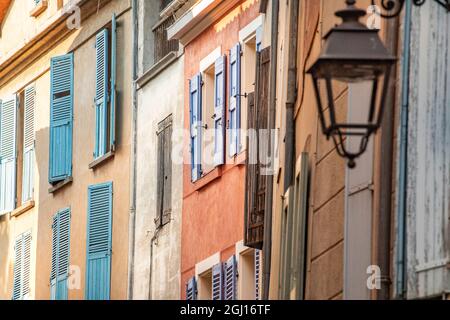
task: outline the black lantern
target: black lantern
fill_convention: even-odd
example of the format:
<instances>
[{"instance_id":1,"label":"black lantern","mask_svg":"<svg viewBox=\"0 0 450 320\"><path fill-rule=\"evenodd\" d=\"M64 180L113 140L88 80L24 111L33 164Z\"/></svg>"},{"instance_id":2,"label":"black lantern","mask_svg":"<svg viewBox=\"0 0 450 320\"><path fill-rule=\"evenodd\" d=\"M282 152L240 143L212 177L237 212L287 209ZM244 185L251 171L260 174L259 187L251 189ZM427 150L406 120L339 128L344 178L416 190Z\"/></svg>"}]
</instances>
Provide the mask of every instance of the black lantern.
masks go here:
<instances>
[{"instance_id":1,"label":"black lantern","mask_svg":"<svg viewBox=\"0 0 450 320\"><path fill-rule=\"evenodd\" d=\"M318 106L322 130L328 139L332 138L337 148L339 155L348 159L348 167L355 168L355 160L365 152L370 137L380 127L391 70L396 61L395 57L389 54L378 35L378 30L368 28L358 20L367 13L355 7L355 0L346 0L347 8L336 13L337 16L343 19L343 23L333 28L325 37L324 48L319 58L307 72L312 75ZM358 108L358 122L346 119L339 119L335 101L338 92L332 92L337 88L349 87L362 83L367 84L370 93L362 99L367 101L367 107ZM356 148L350 146L349 139L357 140Z\"/></svg>"}]
</instances>

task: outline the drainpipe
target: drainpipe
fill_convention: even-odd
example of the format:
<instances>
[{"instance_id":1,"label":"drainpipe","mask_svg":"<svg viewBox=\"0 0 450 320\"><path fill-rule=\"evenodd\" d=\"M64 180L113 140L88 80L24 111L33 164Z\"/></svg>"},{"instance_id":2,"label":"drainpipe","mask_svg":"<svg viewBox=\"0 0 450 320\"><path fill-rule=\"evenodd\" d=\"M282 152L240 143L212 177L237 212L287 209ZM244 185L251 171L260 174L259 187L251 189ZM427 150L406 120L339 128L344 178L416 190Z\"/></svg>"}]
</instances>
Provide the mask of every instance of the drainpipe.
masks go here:
<instances>
[{"instance_id":1,"label":"drainpipe","mask_svg":"<svg viewBox=\"0 0 450 320\"><path fill-rule=\"evenodd\" d=\"M269 174L267 178L266 201L265 206L264 229L263 256L264 266L263 275L264 273L263 290L263 299L267 301L269 297L270 281L272 232L272 216L273 194L273 174ZM272 10L271 33L271 59L270 82L269 105L268 127L271 131L275 126L276 95L277 75L278 42L279 5L279 0L272 0ZM271 136L269 139L269 150L271 150ZM274 154L270 155L274 158Z\"/></svg>"},{"instance_id":2,"label":"drainpipe","mask_svg":"<svg viewBox=\"0 0 450 320\"><path fill-rule=\"evenodd\" d=\"M137 67L138 61L137 57L138 53L138 0L132 0L133 39L132 76L132 133L131 158L130 197L129 233L129 241L128 272L128 300L133 300L134 270L135 246L135 235L136 213L136 183L137 169L136 165L137 151L137 75Z\"/></svg>"},{"instance_id":3,"label":"drainpipe","mask_svg":"<svg viewBox=\"0 0 450 320\"><path fill-rule=\"evenodd\" d=\"M378 176L379 183L377 200L379 213L378 226L378 241L377 263L381 270L381 288L377 292L376 298L379 300L387 300L391 298L390 287L392 282L390 277L391 263L391 228L392 200L393 150L393 142L394 114L396 102L396 84L397 74L395 71L390 79L389 92L387 93L386 102L387 107L384 114L380 134L380 143L378 151L380 155L379 171ZM387 20L386 44L390 52L397 56L398 52L398 40L399 18Z\"/></svg>"},{"instance_id":4,"label":"drainpipe","mask_svg":"<svg viewBox=\"0 0 450 320\"><path fill-rule=\"evenodd\" d=\"M286 112L286 125L285 158L284 192L285 194L293 182L295 158L295 126L294 111L297 98L297 54L298 30L299 0L291 0L290 5L289 45L288 62L288 78L287 89Z\"/></svg>"},{"instance_id":5,"label":"drainpipe","mask_svg":"<svg viewBox=\"0 0 450 320\"><path fill-rule=\"evenodd\" d=\"M398 178L398 196L397 219L397 234L396 263L397 276L396 279L396 298L401 299L406 298L406 290L405 286L406 280L406 219L407 181L407 172L408 120L409 98L410 61L411 16L411 1L406 1L405 10L403 45L402 78L402 102L400 120L400 125L399 160L398 169L399 173Z\"/></svg>"}]
</instances>

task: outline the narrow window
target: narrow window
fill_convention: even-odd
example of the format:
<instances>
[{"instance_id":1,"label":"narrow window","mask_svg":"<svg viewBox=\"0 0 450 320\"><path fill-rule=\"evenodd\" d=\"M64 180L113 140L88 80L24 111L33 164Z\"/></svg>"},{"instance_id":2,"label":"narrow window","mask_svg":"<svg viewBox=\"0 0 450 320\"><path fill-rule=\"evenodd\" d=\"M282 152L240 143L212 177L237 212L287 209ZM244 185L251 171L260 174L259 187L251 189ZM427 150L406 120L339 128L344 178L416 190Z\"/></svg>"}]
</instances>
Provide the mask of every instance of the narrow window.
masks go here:
<instances>
[{"instance_id":1,"label":"narrow window","mask_svg":"<svg viewBox=\"0 0 450 320\"><path fill-rule=\"evenodd\" d=\"M172 115L171 115L159 123L157 135L158 145L157 172L157 214L155 221L157 227L161 227L170 222L171 211L172 209L171 203L172 183Z\"/></svg>"}]
</instances>

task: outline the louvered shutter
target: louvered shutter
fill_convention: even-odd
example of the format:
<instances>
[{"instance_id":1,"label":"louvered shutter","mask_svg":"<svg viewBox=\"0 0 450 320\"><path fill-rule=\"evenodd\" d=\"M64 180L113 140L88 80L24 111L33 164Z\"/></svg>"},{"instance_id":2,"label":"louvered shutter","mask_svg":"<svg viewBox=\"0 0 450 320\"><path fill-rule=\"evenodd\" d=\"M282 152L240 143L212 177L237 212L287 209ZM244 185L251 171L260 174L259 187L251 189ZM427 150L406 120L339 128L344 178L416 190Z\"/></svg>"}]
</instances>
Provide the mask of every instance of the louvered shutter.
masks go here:
<instances>
[{"instance_id":1,"label":"louvered shutter","mask_svg":"<svg viewBox=\"0 0 450 320\"><path fill-rule=\"evenodd\" d=\"M225 118L225 112L226 100L225 96L226 62L226 56L222 56L216 60L215 65L215 83L214 124L215 133L214 156L214 164L217 166L221 165L225 163L225 124L224 126Z\"/></svg>"},{"instance_id":2,"label":"louvered shutter","mask_svg":"<svg viewBox=\"0 0 450 320\"><path fill-rule=\"evenodd\" d=\"M14 210L16 197L16 138L17 104L17 98L14 94L12 98L2 101L0 111L0 194L0 215Z\"/></svg>"},{"instance_id":3,"label":"louvered shutter","mask_svg":"<svg viewBox=\"0 0 450 320\"><path fill-rule=\"evenodd\" d=\"M22 203L32 200L34 188L34 170L35 148L35 117L34 119L35 111L35 86L33 85L25 89L24 114L24 120L23 163L22 188Z\"/></svg>"},{"instance_id":4,"label":"louvered shutter","mask_svg":"<svg viewBox=\"0 0 450 320\"><path fill-rule=\"evenodd\" d=\"M51 63L51 95L50 130L50 152L49 175L49 182L54 183L65 179L71 176L72 172L72 133L73 111L73 54L69 54L63 56L52 58Z\"/></svg>"},{"instance_id":5,"label":"louvered shutter","mask_svg":"<svg viewBox=\"0 0 450 320\"><path fill-rule=\"evenodd\" d=\"M70 217L71 215L69 207L59 212L54 216L52 228L53 229L52 248L52 256L51 285L51 298L54 300L67 300L68 296L68 289L67 284L69 269L70 241Z\"/></svg>"},{"instance_id":6,"label":"louvered shutter","mask_svg":"<svg viewBox=\"0 0 450 320\"><path fill-rule=\"evenodd\" d=\"M109 51L108 48L108 30L106 29L97 34L95 46L96 50L96 84L95 103L96 117L95 140L95 146L94 157L98 158L106 154L107 146L108 115L108 60Z\"/></svg>"},{"instance_id":7,"label":"louvered shutter","mask_svg":"<svg viewBox=\"0 0 450 320\"><path fill-rule=\"evenodd\" d=\"M241 73L241 47L239 43L233 47L230 53L230 91L229 114L230 150L230 157L235 156L239 152L240 146L240 115L241 93L241 79L240 81Z\"/></svg>"},{"instance_id":8,"label":"louvered shutter","mask_svg":"<svg viewBox=\"0 0 450 320\"><path fill-rule=\"evenodd\" d=\"M254 254L255 274L255 300L260 300L260 281L261 261L261 254L260 250L255 250Z\"/></svg>"},{"instance_id":9,"label":"louvered shutter","mask_svg":"<svg viewBox=\"0 0 450 320\"><path fill-rule=\"evenodd\" d=\"M112 18L111 37L111 83L110 106L110 149L111 151L115 150L116 122L116 118L115 120L117 98L116 93L116 83L117 61L117 25L116 16L114 13Z\"/></svg>"},{"instance_id":10,"label":"louvered shutter","mask_svg":"<svg viewBox=\"0 0 450 320\"><path fill-rule=\"evenodd\" d=\"M110 300L110 282L112 243L112 205L113 187L112 183L106 183L104 184L90 186L88 190L88 219L87 242L87 252L86 299L91 300Z\"/></svg>"},{"instance_id":11,"label":"louvered shutter","mask_svg":"<svg viewBox=\"0 0 450 320\"><path fill-rule=\"evenodd\" d=\"M201 148L202 110L202 98L201 89L202 81L201 74L197 74L190 82L190 121L191 165L191 178L193 182L197 181L201 175Z\"/></svg>"},{"instance_id":12,"label":"louvered shutter","mask_svg":"<svg viewBox=\"0 0 450 320\"><path fill-rule=\"evenodd\" d=\"M212 270L212 300L223 300L223 265L224 264L220 263L216 265L215 265Z\"/></svg>"},{"instance_id":13,"label":"louvered shutter","mask_svg":"<svg viewBox=\"0 0 450 320\"><path fill-rule=\"evenodd\" d=\"M186 286L186 300L197 300L197 285L195 277L192 277L188 282Z\"/></svg>"},{"instance_id":14,"label":"louvered shutter","mask_svg":"<svg viewBox=\"0 0 450 320\"><path fill-rule=\"evenodd\" d=\"M30 293L30 282L31 260L31 232L26 232L16 238L15 245L15 254L13 292L12 300L19 300L26 299Z\"/></svg>"},{"instance_id":15,"label":"louvered shutter","mask_svg":"<svg viewBox=\"0 0 450 320\"><path fill-rule=\"evenodd\" d=\"M236 258L234 255L226 262L225 267L225 275L224 296L225 300L236 300L236 295L237 265Z\"/></svg>"}]
</instances>

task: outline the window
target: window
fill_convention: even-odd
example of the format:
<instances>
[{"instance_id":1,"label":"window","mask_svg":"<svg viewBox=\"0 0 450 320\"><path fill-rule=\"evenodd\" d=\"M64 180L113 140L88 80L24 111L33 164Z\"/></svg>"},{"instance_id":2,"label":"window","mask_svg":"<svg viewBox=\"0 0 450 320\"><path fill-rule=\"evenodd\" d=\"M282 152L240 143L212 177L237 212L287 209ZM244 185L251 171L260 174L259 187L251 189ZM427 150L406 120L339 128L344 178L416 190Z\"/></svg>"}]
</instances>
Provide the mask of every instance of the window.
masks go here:
<instances>
[{"instance_id":1,"label":"window","mask_svg":"<svg viewBox=\"0 0 450 320\"><path fill-rule=\"evenodd\" d=\"M113 187L112 182L101 184L88 187L88 216L87 239L87 255L86 278L86 287L85 298L88 300L110 300L111 255L112 251L112 207Z\"/></svg>"},{"instance_id":2,"label":"window","mask_svg":"<svg viewBox=\"0 0 450 320\"><path fill-rule=\"evenodd\" d=\"M154 41L155 41L154 50L154 65L160 61L165 57L171 53L176 53L179 49L179 41L175 39L173 40L168 40L167 34L167 30L175 21L175 19L172 15L159 22L153 29Z\"/></svg>"},{"instance_id":3,"label":"window","mask_svg":"<svg viewBox=\"0 0 450 320\"><path fill-rule=\"evenodd\" d=\"M201 300L236 300L237 286L237 266L236 257L233 255L226 263L218 263L211 268L199 275L198 288L198 298Z\"/></svg>"},{"instance_id":4,"label":"window","mask_svg":"<svg viewBox=\"0 0 450 320\"><path fill-rule=\"evenodd\" d=\"M192 180L194 182L211 171L215 167L225 163L225 119L226 97L225 99L226 60L226 56L219 56L216 60L201 73L197 74L190 82L190 111L191 145Z\"/></svg>"},{"instance_id":5,"label":"window","mask_svg":"<svg viewBox=\"0 0 450 320\"><path fill-rule=\"evenodd\" d=\"M50 97L51 101L50 110L50 144L49 167L49 182L53 184L63 181L72 176L72 138L73 116L73 53L52 58L51 63L51 92Z\"/></svg>"},{"instance_id":6,"label":"window","mask_svg":"<svg viewBox=\"0 0 450 320\"><path fill-rule=\"evenodd\" d=\"M29 231L22 234L16 238L14 250L15 250L15 254L13 282L13 289L12 300L23 300L28 298L31 292L30 287L31 254L31 232Z\"/></svg>"},{"instance_id":7,"label":"window","mask_svg":"<svg viewBox=\"0 0 450 320\"><path fill-rule=\"evenodd\" d=\"M52 247L51 270L50 282L51 290L51 300L68 300L68 291L67 282L69 274L69 263L70 241L70 219L71 217L70 208L63 209L53 216L52 231Z\"/></svg>"},{"instance_id":8,"label":"window","mask_svg":"<svg viewBox=\"0 0 450 320\"><path fill-rule=\"evenodd\" d=\"M114 152L115 146L115 119L116 97L116 45L117 41L116 32L116 20L114 15L112 19L111 29L103 29L96 37L95 47L96 51L96 88L94 102L95 100L96 127L95 125L95 141L94 158L98 159L104 156L109 152Z\"/></svg>"},{"instance_id":9,"label":"window","mask_svg":"<svg viewBox=\"0 0 450 320\"><path fill-rule=\"evenodd\" d=\"M157 171L157 214L155 221L157 227L161 227L170 221L171 209L171 203L172 171L172 115L171 115L159 123L157 132L158 146Z\"/></svg>"},{"instance_id":10,"label":"window","mask_svg":"<svg viewBox=\"0 0 450 320\"><path fill-rule=\"evenodd\" d=\"M16 165L17 143L16 139L18 102L15 94L11 97L2 101L1 100L0 111L0 191L0 215L13 211L16 205Z\"/></svg>"},{"instance_id":11,"label":"window","mask_svg":"<svg viewBox=\"0 0 450 320\"><path fill-rule=\"evenodd\" d=\"M48 6L48 1L46 0L31 0L32 2L32 7L30 12L30 16L37 18L42 12L46 10Z\"/></svg>"}]
</instances>

